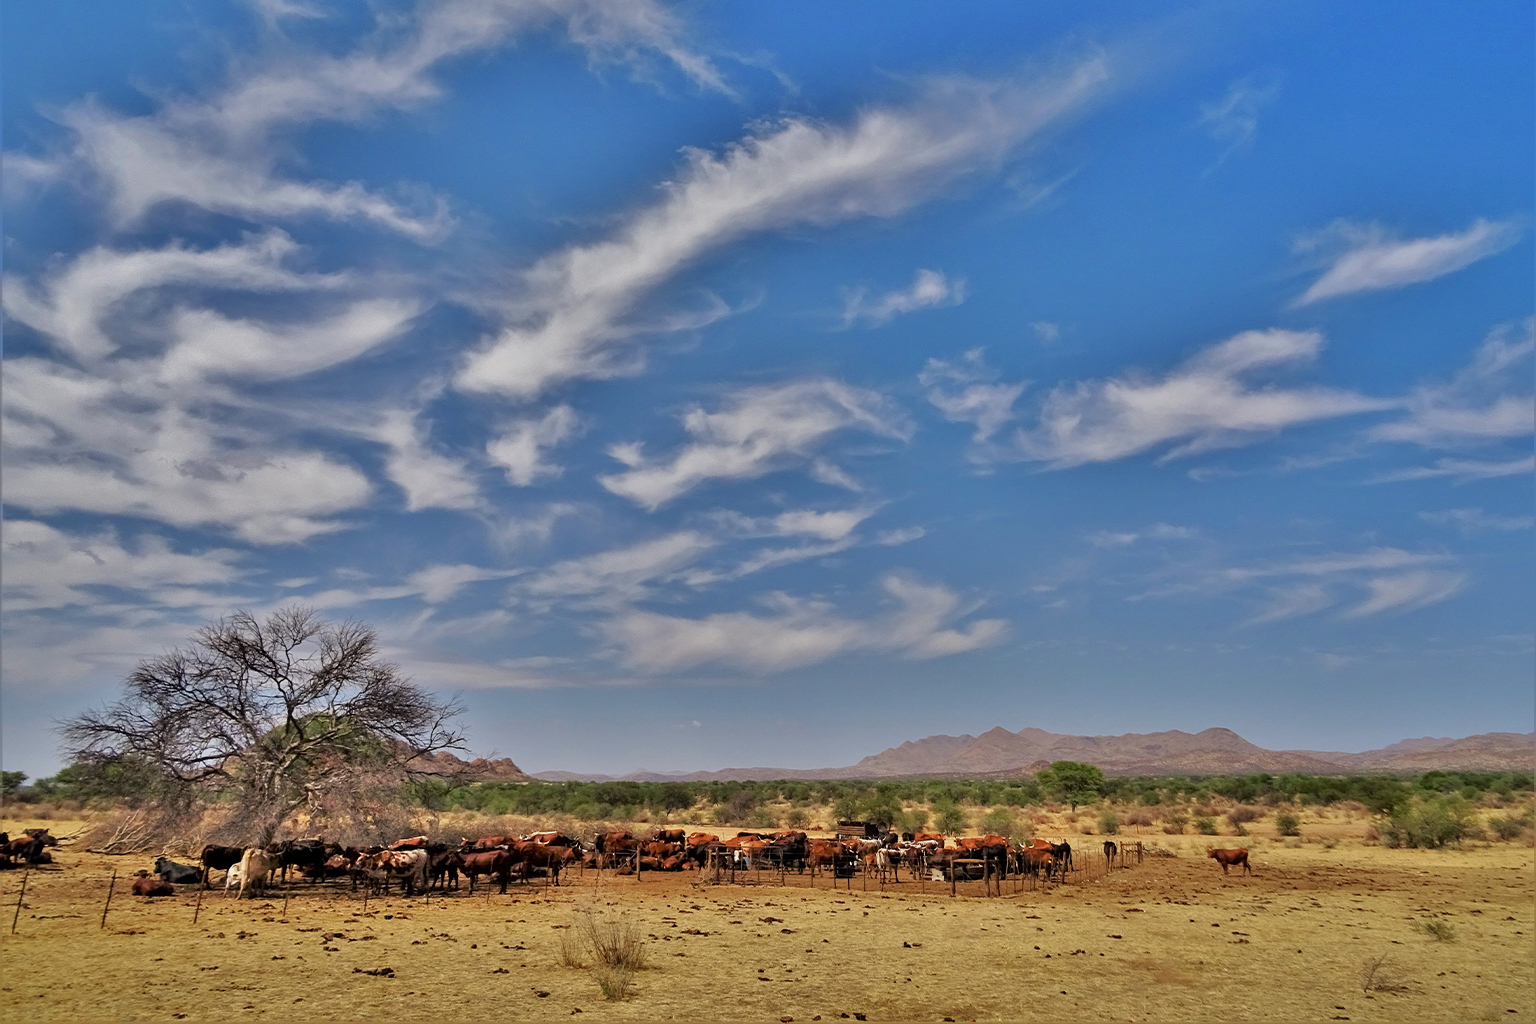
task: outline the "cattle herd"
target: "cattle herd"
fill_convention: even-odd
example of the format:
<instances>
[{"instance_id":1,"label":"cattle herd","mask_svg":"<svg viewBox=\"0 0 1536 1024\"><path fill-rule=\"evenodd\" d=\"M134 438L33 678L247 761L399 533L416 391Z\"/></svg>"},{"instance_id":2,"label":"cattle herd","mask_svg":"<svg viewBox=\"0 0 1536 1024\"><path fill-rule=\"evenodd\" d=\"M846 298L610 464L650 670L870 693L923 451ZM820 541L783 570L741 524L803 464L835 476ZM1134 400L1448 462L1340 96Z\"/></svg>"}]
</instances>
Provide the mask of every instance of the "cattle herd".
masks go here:
<instances>
[{"instance_id":1,"label":"cattle herd","mask_svg":"<svg viewBox=\"0 0 1536 1024\"><path fill-rule=\"evenodd\" d=\"M882 883L931 878L944 881L1028 877L1046 882L1063 880L1075 867L1070 844L1037 839L1024 846L997 835L953 839L937 833L889 833L859 838L811 838L804 831L742 832L725 839L710 833L660 828L640 837L626 831L598 832L588 842L553 831L521 836L495 835L446 844L418 836L371 848L345 847L316 838L286 840L259 847L205 845L197 865L181 864L164 857L156 859L153 872L140 872L133 891L146 896L174 894L173 884L211 884L214 872L222 872L226 893L254 896L279 878L286 884L290 871L314 883L341 877L369 891L387 890L396 881L407 895L459 887L463 877L472 893L483 878L504 894L512 881L539 879L558 886L562 871L575 867L611 870L620 875L691 870L723 872L761 870L850 878L861 873ZM1141 843L1106 844L1103 852L1111 865L1117 857L1142 857Z\"/></svg>"}]
</instances>

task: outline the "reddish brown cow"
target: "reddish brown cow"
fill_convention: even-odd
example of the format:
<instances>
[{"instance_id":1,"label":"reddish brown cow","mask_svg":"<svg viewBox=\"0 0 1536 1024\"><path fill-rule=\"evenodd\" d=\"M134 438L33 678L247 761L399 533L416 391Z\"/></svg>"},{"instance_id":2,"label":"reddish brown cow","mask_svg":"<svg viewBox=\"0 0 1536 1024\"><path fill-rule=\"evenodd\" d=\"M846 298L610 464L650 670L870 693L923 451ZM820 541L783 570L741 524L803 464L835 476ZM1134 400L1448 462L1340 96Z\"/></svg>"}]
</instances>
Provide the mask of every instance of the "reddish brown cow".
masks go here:
<instances>
[{"instance_id":1,"label":"reddish brown cow","mask_svg":"<svg viewBox=\"0 0 1536 1024\"><path fill-rule=\"evenodd\" d=\"M136 873L132 888L134 896L151 897L170 896L174 895L174 889L171 884L155 876L151 876L147 871L141 870Z\"/></svg>"},{"instance_id":2,"label":"reddish brown cow","mask_svg":"<svg viewBox=\"0 0 1536 1024\"><path fill-rule=\"evenodd\" d=\"M668 829L658 828L653 831L652 837L655 841L680 844L685 842L687 837L684 829Z\"/></svg>"},{"instance_id":3,"label":"reddish brown cow","mask_svg":"<svg viewBox=\"0 0 1536 1024\"><path fill-rule=\"evenodd\" d=\"M914 832L913 842L921 842L930 841L937 842L942 849L945 844L945 835L941 833Z\"/></svg>"},{"instance_id":4,"label":"reddish brown cow","mask_svg":"<svg viewBox=\"0 0 1536 1024\"><path fill-rule=\"evenodd\" d=\"M428 845L429 840L428 837L423 835L399 840L388 845L385 849L389 851L397 851L423 848Z\"/></svg>"},{"instance_id":5,"label":"reddish brown cow","mask_svg":"<svg viewBox=\"0 0 1536 1024\"><path fill-rule=\"evenodd\" d=\"M513 845L512 850L518 862L523 865L525 875L530 874L530 868L543 868L552 879L555 885L559 886L559 873L566 864L575 860L576 856L575 850L565 847L550 846L531 842L521 841Z\"/></svg>"},{"instance_id":6,"label":"reddish brown cow","mask_svg":"<svg viewBox=\"0 0 1536 1024\"><path fill-rule=\"evenodd\" d=\"M1221 864L1224 875L1228 873L1229 868L1240 864L1247 875L1253 873L1248 860L1248 852L1247 848L1227 849L1220 849L1208 848L1207 855Z\"/></svg>"},{"instance_id":7,"label":"reddish brown cow","mask_svg":"<svg viewBox=\"0 0 1536 1024\"><path fill-rule=\"evenodd\" d=\"M512 850L498 849L494 850L465 852L461 854L462 863L458 869L468 876L471 894L480 875L490 875L497 879L500 894L506 892L512 869L520 860Z\"/></svg>"}]
</instances>

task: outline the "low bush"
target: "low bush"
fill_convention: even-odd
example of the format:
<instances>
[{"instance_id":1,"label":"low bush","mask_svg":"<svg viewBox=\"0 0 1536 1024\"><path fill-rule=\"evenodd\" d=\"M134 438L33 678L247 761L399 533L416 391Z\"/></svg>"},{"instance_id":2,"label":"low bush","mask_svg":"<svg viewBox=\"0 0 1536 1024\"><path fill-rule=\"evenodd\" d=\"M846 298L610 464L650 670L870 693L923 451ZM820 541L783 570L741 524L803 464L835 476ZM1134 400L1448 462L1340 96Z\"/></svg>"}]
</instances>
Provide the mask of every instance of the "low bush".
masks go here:
<instances>
[{"instance_id":1,"label":"low bush","mask_svg":"<svg viewBox=\"0 0 1536 1024\"><path fill-rule=\"evenodd\" d=\"M1458 795L1416 800L1397 809L1379 826L1382 841L1390 848L1422 848L1439 849L1452 844L1459 846L1464 839L1481 837L1482 831L1469 806Z\"/></svg>"},{"instance_id":2,"label":"low bush","mask_svg":"<svg viewBox=\"0 0 1536 1024\"><path fill-rule=\"evenodd\" d=\"M1519 818L1507 816L1496 816L1488 819L1488 826L1501 841L1510 841L1519 837L1531 824L1531 814Z\"/></svg>"},{"instance_id":3,"label":"low bush","mask_svg":"<svg viewBox=\"0 0 1536 1024\"><path fill-rule=\"evenodd\" d=\"M1187 815L1181 812L1176 812L1166 816L1163 830L1166 834L1175 835L1183 834L1189 819Z\"/></svg>"},{"instance_id":4,"label":"low bush","mask_svg":"<svg viewBox=\"0 0 1536 1024\"><path fill-rule=\"evenodd\" d=\"M1202 835L1218 835L1217 826L1214 818L1208 815L1199 815L1194 820L1194 824L1197 832Z\"/></svg>"},{"instance_id":5,"label":"low bush","mask_svg":"<svg viewBox=\"0 0 1536 1024\"><path fill-rule=\"evenodd\" d=\"M1288 811L1283 811L1275 814L1275 822L1277 833L1281 836L1292 837L1300 835L1300 821L1297 815Z\"/></svg>"},{"instance_id":6,"label":"low bush","mask_svg":"<svg viewBox=\"0 0 1536 1024\"><path fill-rule=\"evenodd\" d=\"M1420 929L1434 940L1443 942L1454 941L1455 937L1455 932L1453 928L1448 922L1438 919L1431 919L1420 923Z\"/></svg>"},{"instance_id":7,"label":"low bush","mask_svg":"<svg viewBox=\"0 0 1536 1024\"><path fill-rule=\"evenodd\" d=\"M1248 823L1260 820L1264 815L1260 808L1244 805L1233 808L1227 815L1228 822L1234 827L1239 827Z\"/></svg>"},{"instance_id":8,"label":"low bush","mask_svg":"<svg viewBox=\"0 0 1536 1024\"><path fill-rule=\"evenodd\" d=\"M1144 810L1137 810L1127 815L1124 823L1128 826L1133 826L1139 828L1153 825L1153 818L1151 814Z\"/></svg>"},{"instance_id":9,"label":"low bush","mask_svg":"<svg viewBox=\"0 0 1536 1024\"><path fill-rule=\"evenodd\" d=\"M634 993L633 972L626 968L614 966L598 966L592 972L606 1001L619 1001L629 999Z\"/></svg>"},{"instance_id":10,"label":"low bush","mask_svg":"<svg viewBox=\"0 0 1536 1024\"><path fill-rule=\"evenodd\" d=\"M1107 809L1100 814L1098 821L1098 826L1100 831L1106 835L1113 835L1119 832L1120 823L1116 815L1111 811Z\"/></svg>"}]
</instances>

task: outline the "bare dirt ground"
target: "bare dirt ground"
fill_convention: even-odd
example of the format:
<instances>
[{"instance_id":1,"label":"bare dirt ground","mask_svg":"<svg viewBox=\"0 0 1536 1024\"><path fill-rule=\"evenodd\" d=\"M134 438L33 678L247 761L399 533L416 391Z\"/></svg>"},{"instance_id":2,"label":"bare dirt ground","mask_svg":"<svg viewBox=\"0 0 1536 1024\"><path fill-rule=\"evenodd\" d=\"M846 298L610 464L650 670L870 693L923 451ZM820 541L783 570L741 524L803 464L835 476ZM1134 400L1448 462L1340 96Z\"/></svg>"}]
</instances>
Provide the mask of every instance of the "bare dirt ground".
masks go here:
<instances>
[{"instance_id":1,"label":"bare dirt ground","mask_svg":"<svg viewBox=\"0 0 1536 1024\"><path fill-rule=\"evenodd\" d=\"M13 937L8 931L23 873L0 875L0 1018L6 1021L491 1020L1107 1020L1536 1021L1536 864L1531 847L1505 844L1442 852L1388 850L1345 839L1331 845L1222 837L1218 846L1249 845L1257 874L1225 876L1204 854L1206 836L1158 836L1160 845L1177 853L1106 873L1097 837L1071 837L1075 847L1100 858L1092 880L995 898L949 897L946 885L848 889L700 884L696 874L647 874L642 881L588 872L569 886L369 901L342 885L293 887L285 917L282 895L238 903L211 889L194 926L195 886L179 887L175 897L147 901L127 894L124 878L153 858L105 857L63 848L53 868L32 872ZM637 922L646 936L650 963L630 1001L605 1002L589 970L561 966L560 939L579 909L593 908ZM120 877L105 929L99 923L112 870ZM1384 955L1371 991L1362 990L1362 969ZM1420 925L1444 920L1454 937L1437 941Z\"/></svg>"}]
</instances>

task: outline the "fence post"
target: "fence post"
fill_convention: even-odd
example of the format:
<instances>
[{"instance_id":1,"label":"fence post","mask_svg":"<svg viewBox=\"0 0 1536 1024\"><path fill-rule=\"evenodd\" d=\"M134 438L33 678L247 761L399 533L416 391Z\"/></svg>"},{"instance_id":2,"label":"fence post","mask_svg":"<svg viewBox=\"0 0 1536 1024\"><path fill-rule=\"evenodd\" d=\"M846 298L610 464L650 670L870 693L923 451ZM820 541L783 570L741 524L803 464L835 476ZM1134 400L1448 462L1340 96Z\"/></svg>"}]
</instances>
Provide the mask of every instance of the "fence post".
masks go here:
<instances>
[{"instance_id":1,"label":"fence post","mask_svg":"<svg viewBox=\"0 0 1536 1024\"><path fill-rule=\"evenodd\" d=\"M194 925L197 923L200 912L200 907L202 895L204 890L202 886L199 886L197 892L197 897L194 912Z\"/></svg>"},{"instance_id":2,"label":"fence post","mask_svg":"<svg viewBox=\"0 0 1536 1024\"><path fill-rule=\"evenodd\" d=\"M29 863L24 875L13 918L13 922L11 934L15 934L19 917L19 912L22 906L27 884L30 874L31 864Z\"/></svg>"},{"instance_id":3,"label":"fence post","mask_svg":"<svg viewBox=\"0 0 1536 1024\"><path fill-rule=\"evenodd\" d=\"M109 886L109 891L107 895L100 924L100 928L104 929L107 916L115 885L117 872L115 868ZM18 903L18 915L19 913L19 901Z\"/></svg>"}]
</instances>

